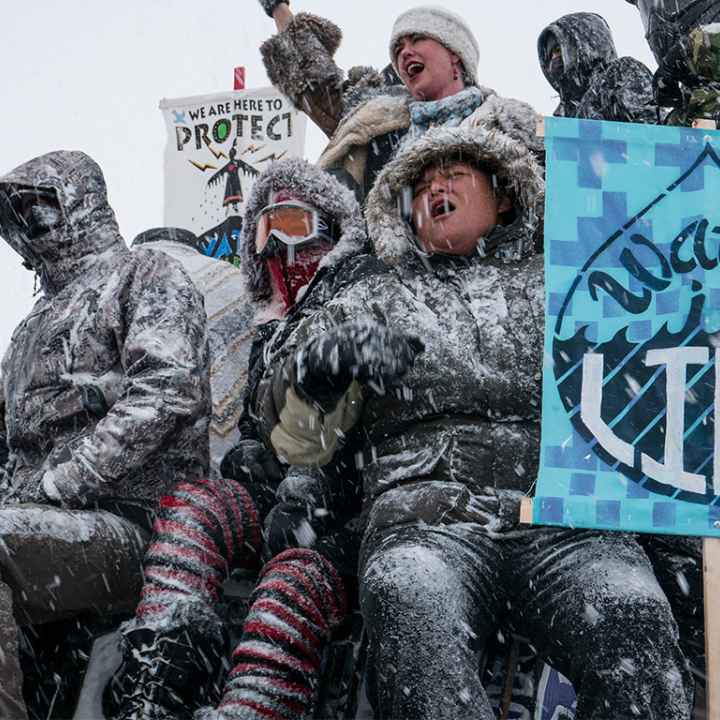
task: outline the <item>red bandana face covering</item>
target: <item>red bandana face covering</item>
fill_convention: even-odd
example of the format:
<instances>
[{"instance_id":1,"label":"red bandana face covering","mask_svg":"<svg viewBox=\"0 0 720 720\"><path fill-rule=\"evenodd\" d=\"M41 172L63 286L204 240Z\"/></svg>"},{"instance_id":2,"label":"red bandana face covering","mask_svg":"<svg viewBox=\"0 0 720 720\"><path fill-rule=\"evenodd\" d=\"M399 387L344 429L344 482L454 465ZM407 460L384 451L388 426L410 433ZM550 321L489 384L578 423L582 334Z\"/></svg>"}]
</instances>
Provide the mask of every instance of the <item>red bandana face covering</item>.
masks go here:
<instances>
[{"instance_id":1,"label":"red bandana face covering","mask_svg":"<svg viewBox=\"0 0 720 720\"><path fill-rule=\"evenodd\" d=\"M332 243L319 242L294 251L294 261L289 262L287 251L264 260L272 279L273 293L280 293L285 313L295 304L300 290L308 285L313 278L322 259L333 247Z\"/></svg>"}]
</instances>

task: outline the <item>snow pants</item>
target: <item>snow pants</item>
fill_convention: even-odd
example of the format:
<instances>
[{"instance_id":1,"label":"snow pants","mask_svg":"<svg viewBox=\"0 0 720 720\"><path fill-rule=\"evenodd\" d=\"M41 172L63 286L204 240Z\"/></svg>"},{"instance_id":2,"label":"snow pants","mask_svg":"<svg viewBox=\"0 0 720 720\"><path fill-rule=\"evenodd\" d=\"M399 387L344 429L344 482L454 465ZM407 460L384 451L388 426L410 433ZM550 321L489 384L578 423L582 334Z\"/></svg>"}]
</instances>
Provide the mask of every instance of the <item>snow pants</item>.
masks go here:
<instances>
[{"instance_id":1,"label":"snow pants","mask_svg":"<svg viewBox=\"0 0 720 720\"><path fill-rule=\"evenodd\" d=\"M587 531L531 529L490 536L480 524L457 523L443 526L406 524L384 529L365 539L360 582L361 607L369 633L368 688L377 718L449 719L472 718L490 720L494 717L479 678L479 661L486 639L503 622L529 640L546 659L572 681L578 695L577 720L687 720L691 717L692 682L678 643L678 631L667 598L659 586L645 552L631 536Z\"/></svg>"},{"instance_id":2,"label":"snow pants","mask_svg":"<svg viewBox=\"0 0 720 720\"><path fill-rule=\"evenodd\" d=\"M699 538L673 536L639 535L638 540L646 552L652 564L659 582L670 602L674 615L679 627L681 647L689 663L694 676L704 684L706 668L705 659L703 561L703 541Z\"/></svg>"},{"instance_id":3,"label":"snow pants","mask_svg":"<svg viewBox=\"0 0 720 720\"><path fill-rule=\"evenodd\" d=\"M0 507L0 719L25 720L27 713L22 693L22 678L18 652L19 628L86 614L109 614L132 612L138 601L142 580L142 560L149 534L143 522L135 522L107 511L69 511L48 506L19 505Z\"/></svg>"}]
</instances>

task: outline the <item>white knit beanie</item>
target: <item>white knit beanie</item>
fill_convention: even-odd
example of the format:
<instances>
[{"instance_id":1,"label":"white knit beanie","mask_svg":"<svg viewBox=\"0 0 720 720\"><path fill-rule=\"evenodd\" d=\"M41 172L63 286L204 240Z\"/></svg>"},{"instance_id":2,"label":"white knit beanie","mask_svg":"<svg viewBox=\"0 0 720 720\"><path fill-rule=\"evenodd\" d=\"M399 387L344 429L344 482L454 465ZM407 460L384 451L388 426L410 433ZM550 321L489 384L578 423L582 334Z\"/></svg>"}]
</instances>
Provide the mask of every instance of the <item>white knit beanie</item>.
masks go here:
<instances>
[{"instance_id":1,"label":"white knit beanie","mask_svg":"<svg viewBox=\"0 0 720 720\"><path fill-rule=\"evenodd\" d=\"M476 38L467 23L458 15L439 6L421 6L402 13L394 23L389 47L392 65L397 70L396 56L394 52L395 43L402 37L415 34L434 39L459 57L472 84L477 84L477 71L479 60L479 48Z\"/></svg>"}]
</instances>

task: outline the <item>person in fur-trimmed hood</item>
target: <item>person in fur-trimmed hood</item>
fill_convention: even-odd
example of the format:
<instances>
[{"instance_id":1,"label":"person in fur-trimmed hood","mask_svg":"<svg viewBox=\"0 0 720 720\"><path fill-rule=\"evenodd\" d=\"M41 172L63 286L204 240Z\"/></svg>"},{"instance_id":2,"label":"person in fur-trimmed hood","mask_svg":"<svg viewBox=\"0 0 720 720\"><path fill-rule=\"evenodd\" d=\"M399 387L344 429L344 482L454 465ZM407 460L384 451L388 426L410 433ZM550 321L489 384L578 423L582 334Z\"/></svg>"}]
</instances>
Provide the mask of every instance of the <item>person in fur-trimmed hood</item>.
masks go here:
<instances>
[{"instance_id":1,"label":"person in fur-trimmed hood","mask_svg":"<svg viewBox=\"0 0 720 720\"><path fill-rule=\"evenodd\" d=\"M130 253L119 232L100 167L82 152L57 151L35 158L0 178L0 234L38 276L43 294L15 332L2 364L3 393L10 460L0 493L0 717L25 718L17 660L16 625L32 625L40 635L43 623L95 613L103 615L131 611L137 602L141 581L141 560L158 500L174 482L193 479L207 473L210 400L205 315L200 296L178 262L144 251Z\"/></svg>"},{"instance_id":2,"label":"person in fur-trimmed hood","mask_svg":"<svg viewBox=\"0 0 720 720\"><path fill-rule=\"evenodd\" d=\"M279 33L260 46L265 68L272 83L319 126L332 139L318 162L320 166L336 175L362 199L366 197L377 175L406 135L418 136L434 125L456 126L491 98L499 99L494 91L478 83L479 44L470 27L460 16L440 6L420 6L405 11L395 21L388 44L391 65L402 85L387 81L388 73L380 74L366 68L350 70L348 81L333 59L343 37L340 29L328 20L308 13L292 14L287 3L276 0L260 0L261 7L276 21ZM531 145L535 143L536 114L530 106L517 100L501 99L515 117L523 116L522 126L511 124L505 132L520 132L524 141Z\"/></svg>"},{"instance_id":3,"label":"person in fur-trimmed hood","mask_svg":"<svg viewBox=\"0 0 720 720\"><path fill-rule=\"evenodd\" d=\"M610 28L604 18L594 13L580 12L562 16L544 29L538 38L538 56L541 68L547 80L560 96L560 103L554 112L555 116L643 123L659 123L660 115L654 97L651 72L644 64L631 57L618 58Z\"/></svg>"},{"instance_id":4,"label":"person in fur-trimmed hood","mask_svg":"<svg viewBox=\"0 0 720 720\"><path fill-rule=\"evenodd\" d=\"M143 596L135 617L123 630L123 663L111 684L108 696L109 717L120 720L189 718L198 707L203 718L285 718L284 708L288 702L303 717L315 700L323 645L347 613L344 575L355 575L357 550L343 528L347 519L358 512L354 466L339 464L334 473L284 467L261 442L248 408L252 390L264 368L267 341L301 318L303 293L321 276L324 288L344 261L365 251L366 237L363 218L353 194L330 175L303 160L293 159L272 163L256 181L245 208L241 271L259 323L250 353L247 391L239 424L240 440L223 458L220 478L198 483L180 483L164 499L145 560ZM235 568L258 569L262 551L273 559L262 570L241 638L232 655L233 670L222 692L218 681L226 650L224 626L217 611L222 584ZM301 634L277 631L287 623Z\"/></svg>"},{"instance_id":5,"label":"person in fur-trimmed hood","mask_svg":"<svg viewBox=\"0 0 720 720\"><path fill-rule=\"evenodd\" d=\"M367 521L361 554L360 601L369 636L367 685L377 718L494 718L476 669L485 640L504 619L572 680L578 693L578 716L595 720L641 716L688 720L689 679L669 605L640 546L629 535L519 527L519 499L530 490L538 464L544 317L543 257L533 253L542 227L544 186L539 165L525 146L496 131L437 128L405 148L380 174L365 211L378 259L368 258L368 269L303 319L275 355L256 395L255 414L262 419L266 442L288 461L327 463L351 427L359 428L365 440L362 468Z\"/></svg>"}]
</instances>

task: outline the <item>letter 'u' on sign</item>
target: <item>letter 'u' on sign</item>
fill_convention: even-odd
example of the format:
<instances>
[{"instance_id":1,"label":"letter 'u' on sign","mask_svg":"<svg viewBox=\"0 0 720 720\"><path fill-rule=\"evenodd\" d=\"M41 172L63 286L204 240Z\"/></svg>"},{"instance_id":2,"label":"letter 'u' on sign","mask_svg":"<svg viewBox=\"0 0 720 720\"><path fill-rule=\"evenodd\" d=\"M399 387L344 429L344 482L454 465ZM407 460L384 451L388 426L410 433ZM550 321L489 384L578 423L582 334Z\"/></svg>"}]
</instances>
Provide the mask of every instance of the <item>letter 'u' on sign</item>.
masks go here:
<instances>
[{"instance_id":1,"label":"letter 'u' on sign","mask_svg":"<svg viewBox=\"0 0 720 720\"><path fill-rule=\"evenodd\" d=\"M706 479L704 475L686 472L684 468L684 430L687 369L689 365L705 365L709 360L709 349L705 347L678 347L665 349L656 349L648 351L645 361L646 366L665 366L666 382L666 416L664 462L660 463L646 454L641 454L641 470L647 476L663 484L693 493L705 494L706 488ZM602 354L588 353L583 358L583 373L581 399L581 419L603 449L623 464L632 467L634 463L634 447L617 436L601 416L603 388L604 362ZM715 384L715 408L720 407L720 351L716 351ZM716 469L714 473L714 490L717 495L719 482L717 465L720 454L720 442L716 428L714 442Z\"/></svg>"},{"instance_id":2,"label":"letter 'u' on sign","mask_svg":"<svg viewBox=\"0 0 720 720\"><path fill-rule=\"evenodd\" d=\"M581 418L584 424L597 440L601 447L622 463L632 467L634 456L633 446L619 438L604 421L601 416L604 368L604 360L602 354L588 353L583 356L583 370L581 404Z\"/></svg>"}]
</instances>

